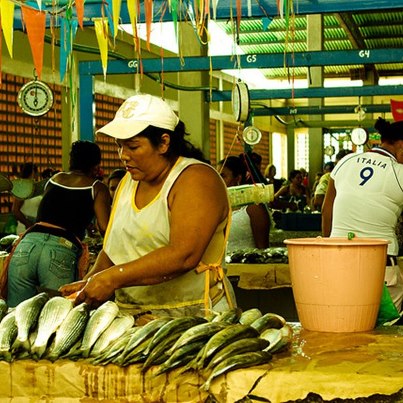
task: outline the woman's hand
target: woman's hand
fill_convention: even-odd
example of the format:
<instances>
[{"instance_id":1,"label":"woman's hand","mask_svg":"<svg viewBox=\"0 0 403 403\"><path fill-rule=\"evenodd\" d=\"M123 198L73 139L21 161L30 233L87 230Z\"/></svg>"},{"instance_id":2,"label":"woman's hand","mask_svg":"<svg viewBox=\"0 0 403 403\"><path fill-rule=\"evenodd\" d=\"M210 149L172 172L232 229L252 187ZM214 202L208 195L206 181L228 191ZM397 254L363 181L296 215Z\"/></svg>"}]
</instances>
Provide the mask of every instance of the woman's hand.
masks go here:
<instances>
[{"instance_id":1,"label":"woman's hand","mask_svg":"<svg viewBox=\"0 0 403 403\"><path fill-rule=\"evenodd\" d=\"M77 295L73 304L77 305L83 302L94 308L99 306L106 301L112 296L114 295L115 288L113 287L113 283L110 275L107 271L103 271L95 274L87 280L85 285Z\"/></svg>"},{"instance_id":2,"label":"woman's hand","mask_svg":"<svg viewBox=\"0 0 403 403\"><path fill-rule=\"evenodd\" d=\"M66 297L72 294L77 293L86 285L87 281L85 280L82 280L78 281L61 286L58 291L62 294L61 295Z\"/></svg>"}]
</instances>

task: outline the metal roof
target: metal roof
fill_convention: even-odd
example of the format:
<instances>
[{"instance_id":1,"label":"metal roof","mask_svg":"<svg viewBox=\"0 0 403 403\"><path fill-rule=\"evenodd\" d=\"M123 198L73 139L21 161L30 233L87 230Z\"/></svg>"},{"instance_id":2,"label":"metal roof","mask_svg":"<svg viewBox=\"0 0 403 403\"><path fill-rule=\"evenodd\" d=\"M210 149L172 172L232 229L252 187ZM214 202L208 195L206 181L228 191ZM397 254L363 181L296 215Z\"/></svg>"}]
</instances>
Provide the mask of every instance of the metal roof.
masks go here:
<instances>
[{"instance_id":1,"label":"metal roof","mask_svg":"<svg viewBox=\"0 0 403 403\"><path fill-rule=\"evenodd\" d=\"M360 11L327 14L323 14L323 51L363 50L384 49L403 49L403 8L394 10ZM228 35L234 36L240 49L246 54L263 54L304 52L308 51L307 44L307 15L292 15L286 27L287 20L278 16L274 17L265 30L263 25L268 23L261 19L254 19L242 18L237 34L235 23L229 20L225 21L221 20L216 22ZM369 70L375 71L378 76L403 76L403 63L383 63L374 65L336 65L324 67L324 78L348 78L365 79ZM264 69L259 70L268 78L283 78L290 74L297 78L308 78L308 67L294 67L291 72L281 68Z\"/></svg>"}]
</instances>

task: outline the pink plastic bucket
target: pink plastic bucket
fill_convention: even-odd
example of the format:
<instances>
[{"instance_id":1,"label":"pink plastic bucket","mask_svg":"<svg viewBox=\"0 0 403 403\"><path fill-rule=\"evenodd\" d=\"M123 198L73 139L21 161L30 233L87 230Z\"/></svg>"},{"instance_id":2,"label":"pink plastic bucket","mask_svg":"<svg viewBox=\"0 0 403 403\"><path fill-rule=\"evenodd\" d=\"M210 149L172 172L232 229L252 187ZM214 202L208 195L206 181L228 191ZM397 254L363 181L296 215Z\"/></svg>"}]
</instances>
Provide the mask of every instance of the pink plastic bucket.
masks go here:
<instances>
[{"instance_id":1,"label":"pink plastic bucket","mask_svg":"<svg viewBox=\"0 0 403 403\"><path fill-rule=\"evenodd\" d=\"M346 238L319 238L304 238L290 239L283 241L287 245L292 288L297 310L302 327L308 330L328 332L356 332L372 330L375 326L381 298L384 280L388 241L382 239L354 238L350 240Z\"/></svg>"}]
</instances>

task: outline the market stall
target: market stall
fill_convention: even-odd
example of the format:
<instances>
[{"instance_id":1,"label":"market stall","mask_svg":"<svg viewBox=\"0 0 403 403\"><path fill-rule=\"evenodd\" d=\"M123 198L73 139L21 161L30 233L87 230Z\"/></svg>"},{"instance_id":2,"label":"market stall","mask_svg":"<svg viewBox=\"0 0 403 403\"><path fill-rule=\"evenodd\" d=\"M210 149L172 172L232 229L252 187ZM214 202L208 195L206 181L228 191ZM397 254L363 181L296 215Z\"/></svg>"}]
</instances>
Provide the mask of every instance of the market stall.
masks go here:
<instances>
[{"instance_id":1,"label":"market stall","mask_svg":"<svg viewBox=\"0 0 403 403\"><path fill-rule=\"evenodd\" d=\"M104 366L89 365L85 360L76 361L60 360L53 363L46 361L19 360L12 363L0 362L2 381L0 385L0 400L11 402L45 401L50 402L151 402L204 402L211 395L212 401L233 403L247 397L275 403L294 401L312 401L357 399L361 402L394 402L403 400L403 345L401 341L403 329L397 325L364 333L323 333L306 331L295 324L293 342L290 349L273 355L271 362L260 366L232 371L213 380L209 392L200 388L204 381L203 377L192 371L178 376L178 370L155 376L157 367L153 367L143 375L140 370L141 365L133 365L123 368L111 364Z\"/></svg>"}]
</instances>

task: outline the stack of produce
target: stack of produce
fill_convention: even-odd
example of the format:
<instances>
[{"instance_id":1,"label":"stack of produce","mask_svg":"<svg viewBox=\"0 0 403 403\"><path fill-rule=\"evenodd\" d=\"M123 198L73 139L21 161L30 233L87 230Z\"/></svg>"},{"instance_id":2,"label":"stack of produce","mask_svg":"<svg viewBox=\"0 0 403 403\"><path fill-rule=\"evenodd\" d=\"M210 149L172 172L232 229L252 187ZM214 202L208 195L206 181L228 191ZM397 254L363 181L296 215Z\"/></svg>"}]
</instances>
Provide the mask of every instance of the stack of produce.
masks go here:
<instances>
[{"instance_id":1,"label":"stack of produce","mask_svg":"<svg viewBox=\"0 0 403 403\"><path fill-rule=\"evenodd\" d=\"M15 309L8 309L4 301L0 299L0 359L9 361L26 358L37 360L44 359L54 362L59 359L87 360L94 365L105 365L110 363L121 366L140 364L143 374L153 366L158 366L154 374L161 374L180 367L179 372L196 371L206 379L203 388L208 389L212 379L233 369L242 368L263 364L270 361L273 353L288 348L292 338L292 329L281 316L273 313L262 314L256 307L243 312L237 308L215 315L210 318L186 316L178 318L166 317L154 318L144 325L136 325L133 316L120 313L116 304L109 300L96 309L91 309L84 303L76 306L68 299L58 296L51 298L44 292L20 303Z\"/></svg>"}]
</instances>

